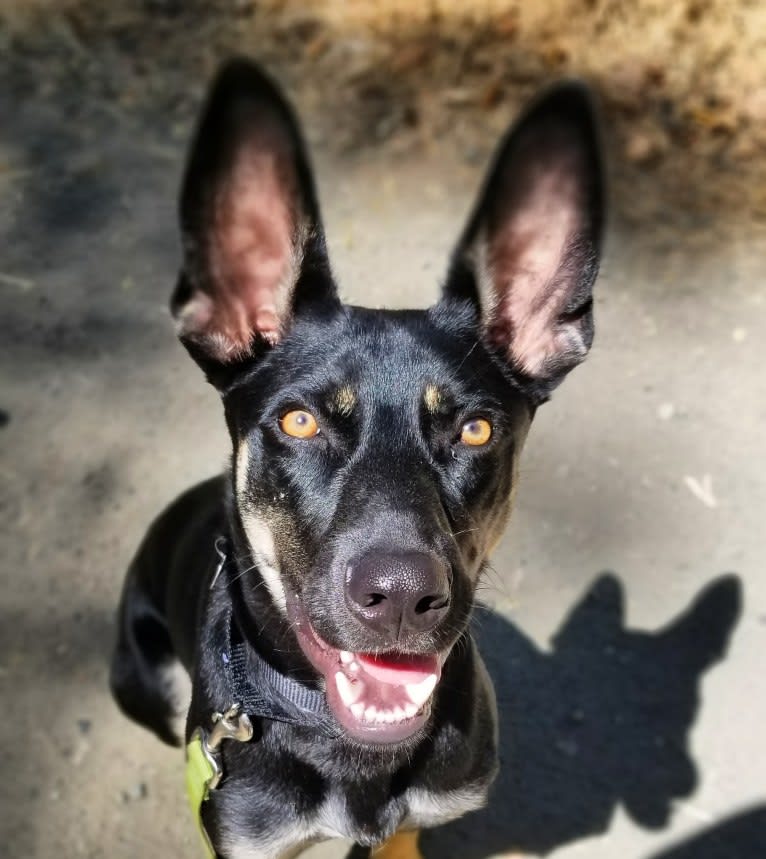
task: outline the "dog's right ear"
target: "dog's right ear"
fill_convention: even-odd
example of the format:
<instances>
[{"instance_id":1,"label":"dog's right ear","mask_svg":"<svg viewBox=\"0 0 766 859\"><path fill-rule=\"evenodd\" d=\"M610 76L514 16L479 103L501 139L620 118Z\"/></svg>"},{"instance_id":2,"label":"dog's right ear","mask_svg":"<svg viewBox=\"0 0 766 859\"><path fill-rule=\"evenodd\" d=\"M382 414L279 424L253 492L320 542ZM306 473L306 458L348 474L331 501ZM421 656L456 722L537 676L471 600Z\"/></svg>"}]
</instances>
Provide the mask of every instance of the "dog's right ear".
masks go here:
<instances>
[{"instance_id":1,"label":"dog's right ear","mask_svg":"<svg viewBox=\"0 0 766 859\"><path fill-rule=\"evenodd\" d=\"M240 59L225 64L212 86L190 153L181 193L180 214L184 254L183 266L171 304L180 338L214 384L222 387L238 366L274 346L288 329L291 320L302 305L339 303L329 265L313 179L298 125L287 103L269 78L253 63Z\"/></svg>"}]
</instances>

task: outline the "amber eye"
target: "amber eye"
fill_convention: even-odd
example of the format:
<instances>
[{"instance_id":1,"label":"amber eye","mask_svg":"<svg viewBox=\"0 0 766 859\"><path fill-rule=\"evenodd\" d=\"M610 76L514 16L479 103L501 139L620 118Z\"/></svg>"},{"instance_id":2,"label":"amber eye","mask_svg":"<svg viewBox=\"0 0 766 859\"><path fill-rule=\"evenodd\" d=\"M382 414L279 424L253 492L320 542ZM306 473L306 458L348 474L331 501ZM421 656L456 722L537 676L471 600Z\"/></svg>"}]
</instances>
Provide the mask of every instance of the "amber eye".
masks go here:
<instances>
[{"instance_id":1,"label":"amber eye","mask_svg":"<svg viewBox=\"0 0 766 859\"><path fill-rule=\"evenodd\" d=\"M279 425L283 432L292 437L303 439L310 438L318 434L319 430L315 417L309 412L302 410L294 410L285 414L279 421Z\"/></svg>"},{"instance_id":2,"label":"amber eye","mask_svg":"<svg viewBox=\"0 0 766 859\"><path fill-rule=\"evenodd\" d=\"M486 420L482 418L474 418L463 424L460 437L460 441L466 445L475 446L480 446L484 445L490 440L492 433L492 428L490 423Z\"/></svg>"}]
</instances>

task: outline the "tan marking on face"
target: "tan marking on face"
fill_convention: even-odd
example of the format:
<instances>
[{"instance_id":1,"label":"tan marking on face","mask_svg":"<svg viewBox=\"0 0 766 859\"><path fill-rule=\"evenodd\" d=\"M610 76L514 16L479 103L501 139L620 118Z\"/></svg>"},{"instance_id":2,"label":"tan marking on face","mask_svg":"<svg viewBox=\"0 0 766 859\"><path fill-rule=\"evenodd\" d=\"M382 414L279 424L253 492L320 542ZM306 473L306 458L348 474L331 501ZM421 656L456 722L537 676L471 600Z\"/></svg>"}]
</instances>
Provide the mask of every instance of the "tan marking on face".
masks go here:
<instances>
[{"instance_id":1,"label":"tan marking on face","mask_svg":"<svg viewBox=\"0 0 766 859\"><path fill-rule=\"evenodd\" d=\"M509 519L515 505L518 489L518 485L520 470L519 466L520 462L519 452L517 451L514 456L512 466L512 476L511 491L509 501Z\"/></svg>"},{"instance_id":2,"label":"tan marking on face","mask_svg":"<svg viewBox=\"0 0 766 859\"><path fill-rule=\"evenodd\" d=\"M429 383L425 389L423 399L425 406L429 413L433 414L437 413L441 405L442 399L441 391L433 384Z\"/></svg>"},{"instance_id":3,"label":"tan marking on face","mask_svg":"<svg viewBox=\"0 0 766 859\"><path fill-rule=\"evenodd\" d=\"M249 508L247 498L247 485L249 454L247 442L242 442L236 454L236 491L238 507L249 546L254 560L275 604L282 612L286 612L286 597L279 567L272 528L264 518Z\"/></svg>"},{"instance_id":4,"label":"tan marking on face","mask_svg":"<svg viewBox=\"0 0 766 859\"><path fill-rule=\"evenodd\" d=\"M273 531L267 521L256 514L241 511L243 525L254 560L275 604L282 612L286 614L286 596L277 557Z\"/></svg>"},{"instance_id":5,"label":"tan marking on face","mask_svg":"<svg viewBox=\"0 0 766 859\"><path fill-rule=\"evenodd\" d=\"M351 415L357 403L357 397L355 391L348 385L344 385L335 392L333 399L333 404L339 414L347 417Z\"/></svg>"},{"instance_id":6,"label":"tan marking on face","mask_svg":"<svg viewBox=\"0 0 766 859\"><path fill-rule=\"evenodd\" d=\"M249 451L247 442L241 442L236 454L236 461L235 465L236 471L235 477L236 481L235 487L237 500L242 507L246 501L247 480L249 461Z\"/></svg>"},{"instance_id":7,"label":"tan marking on face","mask_svg":"<svg viewBox=\"0 0 766 859\"><path fill-rule=\"evenodd\" d=\"M529 429L530 421L527 421L519 435L513 458L512 467L511 489L507 506L489 529L488 538L485 551L485 557L489 557L496 549L504 534L513 512L518 489L521 451Z\"/></svg>"}]
</instances>

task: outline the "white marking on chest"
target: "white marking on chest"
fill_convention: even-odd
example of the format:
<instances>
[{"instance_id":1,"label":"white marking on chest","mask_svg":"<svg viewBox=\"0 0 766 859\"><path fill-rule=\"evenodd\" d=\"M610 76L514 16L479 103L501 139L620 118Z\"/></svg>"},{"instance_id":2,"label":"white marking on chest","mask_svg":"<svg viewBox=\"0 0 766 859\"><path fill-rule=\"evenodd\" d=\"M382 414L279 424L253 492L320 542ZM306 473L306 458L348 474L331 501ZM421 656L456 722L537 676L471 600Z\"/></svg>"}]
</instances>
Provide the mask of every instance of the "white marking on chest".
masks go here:
<instances>
[{"instance_id":1,"label":"white marking on chest","mask_svg":"<svg viewBox=\"0 0 766 859\"><path fill-rule=\"evenodd\" d=\"M313 830L324 838L352 838L346 806L345 795L332 791L320 808L316 818L313 822Z\"/></svg>"},{"instance_id":2,"label":"white marking on chest","mask_svg":"<svg viewBox=\"0 0 766 859\"><path fill-rule=\"evenodd\" d=\"M225 844L225 855L231 859L292 859L304 850L304 842L297 846L289 846L290 844L295 845L292 841L287 844L272 842L267 846L257 846L248 840L236 838L227 840Z\"/></svg>"},{"instance_id":3,"label":"white marking on chest","mask_svg":"<svg viewBox=\"0 0 766 859\"><path fill-rule=\"evenodd\" d=\"M238 506L253 558L275 604L283 614L286 613L286 597L280 574L272 531L268 524L263 518L248 510L246 502L249 456L248 443L244 442L239 447L236 460L236 489Z\"/></svg>"},{"instance_id":4,"label":"white marking on chest","mask_svg":"<svg viewBox=\"0 0 766 859\"><path fill-rule=\"evenodd\" d=\"M412 788L406 792L405 798L409 808L409 812L406 822L410 825L421 827L435 826L457 818L468 812L483 807L487 801L487 787L483 786L470 785L456 790L441 792L432 792L424 789Z\"/></svg>"},{"instance_id":5,"label":"white marking on chest","mask_svg":"<svg viewBox=\"0 0 766 859\"><path fill-rule=\"evenodd\" d=\"M230 838L225 840L226 855L234 859L287 859L296 856L313 843L330 839L353 839L353 834L350 830L346 809L345 798L341 793L334 792L329 795L316 812L306 817L291 820L280 828L275 827L274 831L257 844L244 838Z\"/></svg>"}]
</instances>

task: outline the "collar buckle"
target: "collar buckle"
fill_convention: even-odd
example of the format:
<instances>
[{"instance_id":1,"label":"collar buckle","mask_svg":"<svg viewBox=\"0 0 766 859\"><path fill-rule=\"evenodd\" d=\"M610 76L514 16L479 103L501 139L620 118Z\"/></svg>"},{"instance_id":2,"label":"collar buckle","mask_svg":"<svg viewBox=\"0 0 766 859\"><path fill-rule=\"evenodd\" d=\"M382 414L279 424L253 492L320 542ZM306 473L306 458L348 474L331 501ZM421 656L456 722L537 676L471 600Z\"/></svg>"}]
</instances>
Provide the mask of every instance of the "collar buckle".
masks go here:
<instances>
[{"instance_id":1,"label":"collar buckle","mask_svg":"<svg viewBox=\"0 0 766 859\"><path fill-rule=\"evenodd\" d=\"M196 728L193 737L199 740L202 752L210 768L210 773L206 785L207 790L215 790L220 782L223 774L220 747L223 740L228 739L236 740L240 742L247 742L253 738L253 728L251 720L243 710L241 703L236 703L222 713L214 712L212 716L212 728L208 731L201 727Z\"/></svg>"},{"instance_id":2,"label":"collar buckle","mask_svg":"<svg viewBox=\"0 0 766 859\"><path fill-rule=\"evenodd\" d=\"M253 730L249 717L242 710L242 706L236 703L223 713L215 712L212 718L213 723L210 732L201 727L195 729L186 750L186 788L189 801L208 859L216 859L217 855L211 842L202 819L202 805L208 799L210 791L217 789L223 775L223 770L220 745L225 738L245 742L252 738Z\"/></svg>"}]
</instances>

